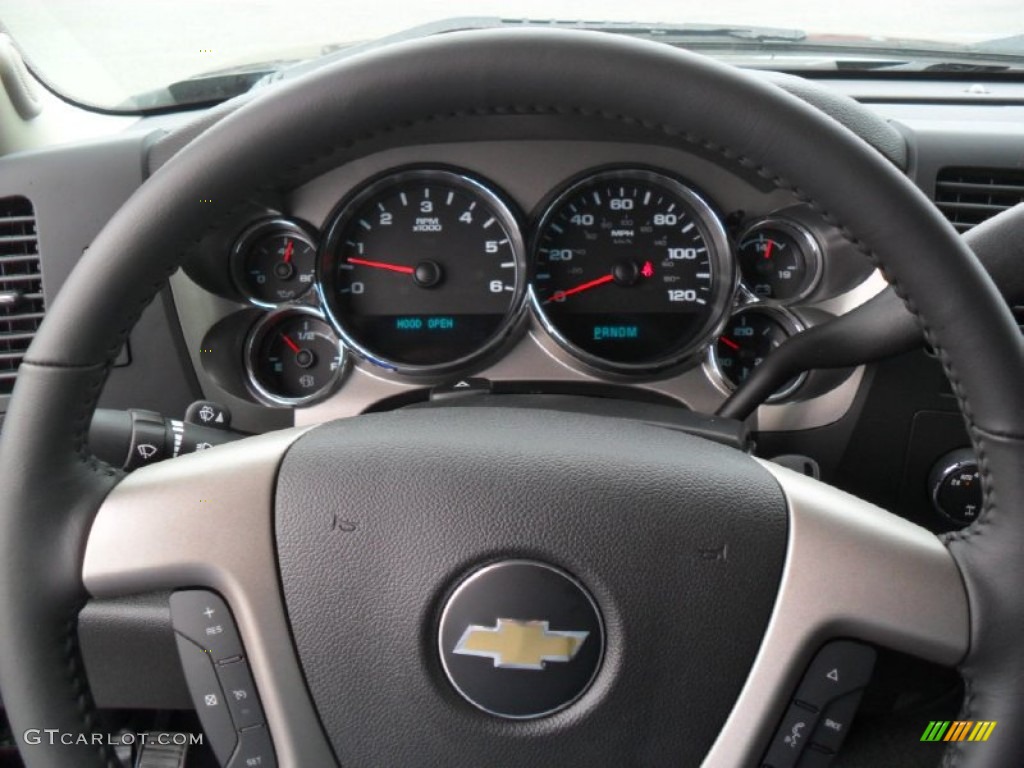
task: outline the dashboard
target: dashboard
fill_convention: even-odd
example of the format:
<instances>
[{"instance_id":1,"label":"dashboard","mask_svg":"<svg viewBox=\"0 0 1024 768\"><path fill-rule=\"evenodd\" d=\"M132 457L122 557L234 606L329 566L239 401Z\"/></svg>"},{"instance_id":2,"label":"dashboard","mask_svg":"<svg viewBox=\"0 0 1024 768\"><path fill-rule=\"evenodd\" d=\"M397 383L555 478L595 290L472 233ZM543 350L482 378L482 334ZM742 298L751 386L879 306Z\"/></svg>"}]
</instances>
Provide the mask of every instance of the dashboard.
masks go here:
<instances>
[{"instance_id":1,"label":"dashboard","mask_svg":"<svg viewBox=\"0 0 1024 768\"><path fill-rule=\"evenodd\" d=\"M106 409L144 409L176 420L200 399L226 406L238 433L256 433L483 392L506 395L587 395L613 415L633 401L714 415L766 354L789 337L862 305L886 287L885 279L846 238L803 201L737 164L638 135L530 137L513 126L485 139L412 133L357 158L331 162L287 189L256 189L211 232L195 232L194 248L135 327L100 400ZM757 456L806 460L824 480L940 533L965 523L937 512L941 495L957 495L978 476L957 404L938 362L923 348L853 370L813 370L784 383L746 423ZM36 239L39 317L92 239L119 206L191 136L231 110L216 108L194 114L144 117L96 140L57 145L0 158L0 196L29 203L12 209L20 239ZM1002 82L983 94L962 83L869 82L839 79L821 86L858 97L860 110L903 137L908 174L962 230L1017 201L994 198L1012 186L1024 200L1019 168L1024 127L1024 89ZM83 645L96 698L105 707L189 708L173 647L155 655L152 643L125 641L99 606L92 622L83 614ZM143 671L127 677L124 664Z\"/></svg>"},{"instance_id":2,"label":"dashboard","mask_svg":"<svg viewBox=\"0 0 1024 768\"><path fill-rule=\"evenodd\" d=\"M860 304L885 285L872 268L833 228L793 196L694 154L650 144L537 140L460 142L391 148L329 171L270 205L253 204L197 247L183 274L171 281L186 337L203 383L246 413L249 405L294 409L296 423L317 422L457 388L510 392L585 392L665 401L707 413L715 410L770 350L795 333ZM775 393L759 418L781 429L802 429L828 424L850 407L861 370L801 375Z\"/></svg>"},{"instance_id":3,"label":"dashboard","mask_svg":"<svg viewBox=\"0 0 1024 768\"><path fill-rule=\"evenodd\" d=\"M887 282L833 227L800 201L737 163L639 131L601 129L582 133L544 128L542 137L511 117L485 138L457 131L405 131L356 158L331 158L286 189L257 189L212 232L195 234L194 249L141 318L111 372L100 402L104 409L141 409L180 420L192 402L209 399L228 408L238 433L259 433L470 393L588 395L613 412L636 400L711 415L725 403L736 380L782 337L848 312L885 288ZM935 510L935 469L961 466L954 459L970 443L940 365L923 349L853 370L815 371L783 387L746 422L760 457L799 456L813 461L823 479L939 532L959 527ZM76 123L68 105L51 105L65 129L62 140L0 158L0 196L11 202L13 241L3 243L20 270L36 269L37 299L24 307L3 364L13 371L39 320L93 237L126 199L196 134L232 112L245 98L204 111L112 119L101 132L93 115L78 140L68 140ZM839 77L815 82L791 77L783 83L856 130L901 168L962 231L1020 200L1019 156L1024 122L1024 90L1009 82L859 80ZM412 232L418 217L400 219L405 174L420 175L416 194L437 196L448 182L501 212L491 227L438 215L441 232ZM448 262L445 238L467 226L480 273ZM436 285L422 288L411 274L351 262L352 257L410 269L432 260L443 274ZM571 208L583 191L598 192L602 202L574 227ZM378 240L389 226L421 253L393 252L392 241ZM639 209L653 179L662 190L661 208ZM695 262L686 251L707 247L708 279ZM639 276L612 274L623 259ZM657 215L672 237L659 245ZM634 210L611 209L612 200L631 200ZM339 238L353 221L358 238ZM403 302L409 295L423 301L413 309ZM678 209L688 220L665 223ZM428 357L410 360L407 346ZM21 251L37 253L33 267Z\"/></svg>"}]
</instances>

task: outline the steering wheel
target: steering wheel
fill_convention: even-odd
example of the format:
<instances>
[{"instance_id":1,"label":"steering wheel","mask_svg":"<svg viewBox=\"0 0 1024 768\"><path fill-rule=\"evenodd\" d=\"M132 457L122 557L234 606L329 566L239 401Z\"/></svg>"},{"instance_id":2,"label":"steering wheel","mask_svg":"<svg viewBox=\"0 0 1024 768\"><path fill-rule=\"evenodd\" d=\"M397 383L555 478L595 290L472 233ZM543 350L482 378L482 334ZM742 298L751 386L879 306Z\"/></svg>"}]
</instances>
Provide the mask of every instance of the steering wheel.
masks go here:
<instances>
[{"instance_id":1,"label":"steering wheel","mask_svg":"<svg viewBox=\"0 0 1024 768\"><path fill-rule=\"evenodd\" d=\"M32 745L20 735L30 728L89 735L99 726L76 644L76 616L86 599L172 588L206 588L220 593L235 618L280 765L712 765L753 765L767 747L809 660L826 639L851 637L959 668L967 684L961 719L1005 722L986 743L950 744L946 764L977 768L1012 764L1023 752L1024 514L1024 350L1018 328L985 271L920 191L859 138L806 104L737 70L670 47L595 33L515 30L450 34L356 56L269 91L208 129L141 186L98 235L54 302L19 372L0 447L0 627L0 687L28 766L116 765L102 739ZM89 455L86 432L106 375L137 318L195 241L255 189L290 189L324 170L389 146L448 139L613 134L625 128L741 166L811 205L885 272L937 350L961 406L981 466L986 507L973 526L943 539L831 487L701 438L617 418L494 407L403 411L266 434L122 475ZM500 650L450 659L452 647L501 628L466 623L489 606L544 646L533 669L503 669ZM592 666L585 684L566 683L576 652ZM564 626L544 623L563 597L573 602ZM481 712L497 696L508 718Z\"/></svg>"}]
</instances>

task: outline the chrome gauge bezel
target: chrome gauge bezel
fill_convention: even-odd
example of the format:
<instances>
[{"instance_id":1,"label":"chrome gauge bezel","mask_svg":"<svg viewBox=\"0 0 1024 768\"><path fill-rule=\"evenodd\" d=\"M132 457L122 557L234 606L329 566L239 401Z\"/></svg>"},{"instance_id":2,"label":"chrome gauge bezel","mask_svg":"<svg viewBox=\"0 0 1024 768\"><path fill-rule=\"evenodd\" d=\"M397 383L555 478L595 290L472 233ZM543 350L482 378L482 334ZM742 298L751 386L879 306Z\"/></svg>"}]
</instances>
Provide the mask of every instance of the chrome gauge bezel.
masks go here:
<instances>
[{"instance_id":1,"label":"chrome gauge bezel","mask_svg":"<svg viewBox=\"0 0 1024 768\"><path fill-rule=\"evenodd\" d=\"M269 331L288 317L306 315L321 321L331 329L331 324L320 310L311 307L299 306L290 306L264 315L257 320L248 332L244 346L245 383L251 395L264 404L277 407L296 407L310 404L323 399L335 391L348 365L348 356L347 351L339 339L335 339L342 362L332 374L328 383L306 396L298 398L288 398L268 390L260 381L257 371L256 357Z\"/></svg>"},{"instance_id":2,"label":"chrome gauge bezel","mask_svg":"<svg viewBox=\"0 0 1024 768\"><path fill-rule=\"evenodd\" d=\"M727 321L744 314L759 313L767 315L778 322L791 337L807 329L808 325L795 314L784 307L763 302L759 302L738 307L727 316ZM730 395L739 388L723 372L718 355L716 337L708 346L705 355L704 368L708 377L716 387L725 394ZM773 393L765 399L766 404L776 403L787 399L797 392L807 380L808 372L804 371L795 378L792 383Z\"/></svg>"},{"instance_id":3,"label":"chrome gauge bezel","mask_svg":"<svg viewBox=\"0 0 1024 768\"><path fill-rule=\"evenodd\" d=\"M782 216L770 216L755 221L745 228L736 240L736 262L740 285L746 295L763 306L788 307L805 301L821 284L824 262L822 246L812 232L803 224ZM743 243L762 229L774 229L782 231L791 237L801 246L807 267L803 285L797 294L786 299L764 298L753 292L743 274L740 257L740 250Z\"/></svg>"},{"instance_id":4,"label":"chrome gauge bezel","mask_svg":"<svg viewBox=\"0 0 1024 768\"><path fill-rule=\"evenodd\" d=\"M265 309L277 309L302 300L312 295L317 282L316 263L318 259L318 237L314 228L302 222L282 216L273 216L255 221L243 230L236 239L230 253L230 273L233 285L238 292L250 305ZM268 302L254 297L247 285L244 262L248 249L261 238L277 233L287 233L309 245L314 254L314 278L307 288L293 298L275 302Z\"/></svg>"},{"instance_id":5,"label":"chrome gauge bezel","mask_svg":"<svg viewBox=\"0 0 1024 768\"><path fill-rule=\"evenodd\" d=\"M527 294L532 314L548 336L574 358L596 371L638 377L686 367L699 361L703 349L716 336L730 316L728 312L738 287L738 271L728 233L720 216L700 192L677 178L646 168L618 168L589 172L566 185L545 205L533 228L529 251L531 278ZM563 205L585 187L610 180L648 182L661 185L691 208L694 220L708 246L712 265L712 289L707 320L689 344L675 352L653 361L642 363L622 363L606 359L582 349L565 337L547 314L534 289L532 278L541 234Z\"/></svg>"},{"instance_id":6,"label":"chrome gauge bezel","mask_svg":"<svg viewBox=\"0 0 1024 768\"><path fill-rule=\"evenodd\" d=\"M463 372L505 342L523 318L528 278L526 248L520 220L505 197L486 182L461 169L431 167L392 170L361 186L346 198L329 214L317 256L315 285L320 304L328 322L335 330L346 347L360 358L388 371L415 378L438 376L454 372ZM392 187L397 187L407 182L431 180L459 187L484 200L509 237L515 263L515 287L509 307L501 323L485 343L470 353L454 360L428 365L412 365L394 361L369 349L351 334L335 313L329 294L332 289L327 278L336 261L333 255L341 236L365 201Z\"/></svg>"}]
</instances>

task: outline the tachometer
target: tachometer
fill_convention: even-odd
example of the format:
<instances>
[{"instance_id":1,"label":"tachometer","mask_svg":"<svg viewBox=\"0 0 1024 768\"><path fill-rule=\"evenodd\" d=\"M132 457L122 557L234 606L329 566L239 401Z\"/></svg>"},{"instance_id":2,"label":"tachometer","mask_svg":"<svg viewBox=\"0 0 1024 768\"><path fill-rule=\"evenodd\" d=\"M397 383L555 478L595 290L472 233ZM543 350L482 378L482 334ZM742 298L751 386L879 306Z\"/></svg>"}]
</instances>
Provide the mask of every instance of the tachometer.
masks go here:
<instances>
[{"instance_id":1,"label":"tachometer","mask_svg":"<svg viewBox=\"0 0 1024 768\"><path fill-rule=\"evenodd\" d=\"M627 371L653 370L680 363L694 355L712 336L723 319L735 286L735 272L729 253L726 232L710 206L694 190L665 175L643 170L616 170L594 174L574 184L556 198L541 218L533 247L532 300L535 311L554 338L576 356L597 366Z\"/></svg>"},{"instance_id":2,"label":"tachometer","mask_svg":"<svg viewBox=\"0 0 1024 768\"><path fill-rule=\"evenodd\" d=\"M463 366L500 342L518 314L525 288L524 246L514 215L498 195L470 176L446 170L414 170L395 174L372 183L336 213L328 229L321 270L324 303L347 345L378 365L408 373L435 372Z\"/></svg>"}]
</instances>

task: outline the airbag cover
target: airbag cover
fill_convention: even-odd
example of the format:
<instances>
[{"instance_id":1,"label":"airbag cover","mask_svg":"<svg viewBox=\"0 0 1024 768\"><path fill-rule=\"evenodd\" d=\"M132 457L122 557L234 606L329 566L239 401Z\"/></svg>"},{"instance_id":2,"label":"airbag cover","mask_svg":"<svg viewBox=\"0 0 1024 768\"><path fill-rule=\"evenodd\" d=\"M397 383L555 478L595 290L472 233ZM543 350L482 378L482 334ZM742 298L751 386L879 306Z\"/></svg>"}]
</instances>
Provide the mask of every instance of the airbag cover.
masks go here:
<instances>
[{"instance_id":1,"label":"airbag cover","mask_svg":"<svg viewBox=\"0 0 1024 768\"><path fill-rule=\"evenodd\" d=\"M694 765L701 761L720 730L752 665L775 599L785 555L787 520L785 499L773 478L746 454L689 435L619 419L495 407L404 411L335 422L311 431L295 443L284 460L278 483L275 523L284 596L303 670L337 757L343 766L443 765L448 766ZM466 576L487 563L516 558L545 563L565 571L587 588L604 619L605 653L595 680L579 700L551 716L528 720L504 720L473 707L456 692L444 674L438 650L438 625L447 597ZM545 675L539 670L506 670L521 675Z\"/></svg>"}]
</instances>

